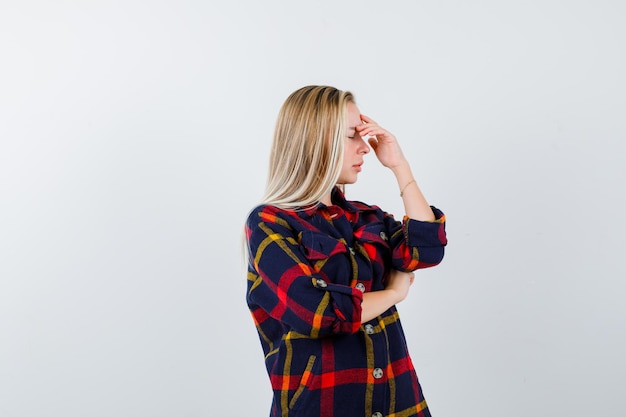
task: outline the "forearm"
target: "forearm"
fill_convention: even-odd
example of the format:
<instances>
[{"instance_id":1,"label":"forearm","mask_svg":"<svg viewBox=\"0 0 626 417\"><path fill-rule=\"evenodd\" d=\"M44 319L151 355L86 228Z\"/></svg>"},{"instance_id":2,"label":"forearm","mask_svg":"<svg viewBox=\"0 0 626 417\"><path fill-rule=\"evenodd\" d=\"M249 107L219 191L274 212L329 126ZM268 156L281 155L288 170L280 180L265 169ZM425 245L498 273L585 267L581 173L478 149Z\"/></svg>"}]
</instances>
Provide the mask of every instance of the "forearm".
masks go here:
<instances>
[{"instance_id":1,"label":"forearm","mask_svg":"<svg viewBox=\"0 0 626 417\"><path fill-rule=\"evenodd\" d=\"M409 218L422 221L435 221L435 216L427 201L423 195L418 185L413 176L410 166L407 162L391 169L396 177L405 209L405 213Z\"/></svg>"},{"instance_id":2,"label":"forearm","mask_svg":"<svg viewBox=\"0 0 626 417\"><path fill-rule=\"evenodd\" d=\"M361 314L361 324L369 321L383 313L401 300L395 290L389 289L378 291L363 293L363 300L361 306L362 309Z\"/></svg>"}]
</instances>

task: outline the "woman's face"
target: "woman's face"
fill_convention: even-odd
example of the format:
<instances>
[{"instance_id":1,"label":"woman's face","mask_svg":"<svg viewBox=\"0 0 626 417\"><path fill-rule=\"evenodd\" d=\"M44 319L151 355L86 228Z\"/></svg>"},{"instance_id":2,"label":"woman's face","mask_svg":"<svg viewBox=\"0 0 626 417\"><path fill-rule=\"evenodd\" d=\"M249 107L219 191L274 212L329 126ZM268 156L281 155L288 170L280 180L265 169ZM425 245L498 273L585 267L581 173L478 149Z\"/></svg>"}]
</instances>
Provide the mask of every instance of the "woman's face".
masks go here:
<instances>
[{"instance_id":1,"label":"woman's face","mask_svg":"<svg viewBox=\"0 0 626 417\"><path fill-rule=\"evenodd\" d=\"M344 150L343 164L338 181L339 184L351 184L356 182L358 174L361 170L361 165L364 163L363 158L370 150L369 146L358 133L355 128L363 123L360 116L360 111L354 103L350 102L347 105L347 126Z\"/></svg>"}]
</instances>

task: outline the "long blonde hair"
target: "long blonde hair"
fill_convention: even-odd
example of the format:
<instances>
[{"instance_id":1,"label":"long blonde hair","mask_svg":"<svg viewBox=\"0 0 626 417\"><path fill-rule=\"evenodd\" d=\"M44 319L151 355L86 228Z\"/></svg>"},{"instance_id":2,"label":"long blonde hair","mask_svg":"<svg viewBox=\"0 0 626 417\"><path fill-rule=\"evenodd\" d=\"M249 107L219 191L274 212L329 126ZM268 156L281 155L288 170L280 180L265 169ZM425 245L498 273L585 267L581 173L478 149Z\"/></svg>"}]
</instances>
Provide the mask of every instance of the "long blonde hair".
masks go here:
<instances>
[{"instance_id":1,"label":"long blonde hair","mask_svg":"<svg viewBox=\"0 0 626 417\"><path fill-rule=\"evenodd\" d=\"M330 86L306 86L295 91L286 100L281 108L277 118L271 151L266 191L262 203L286 208L292 208L308 206L316 203L334 187L339 177L342 166L346 128L347 103L354 102L354 96L349 91L342 91Z\"/></svg>"}]
</instances>

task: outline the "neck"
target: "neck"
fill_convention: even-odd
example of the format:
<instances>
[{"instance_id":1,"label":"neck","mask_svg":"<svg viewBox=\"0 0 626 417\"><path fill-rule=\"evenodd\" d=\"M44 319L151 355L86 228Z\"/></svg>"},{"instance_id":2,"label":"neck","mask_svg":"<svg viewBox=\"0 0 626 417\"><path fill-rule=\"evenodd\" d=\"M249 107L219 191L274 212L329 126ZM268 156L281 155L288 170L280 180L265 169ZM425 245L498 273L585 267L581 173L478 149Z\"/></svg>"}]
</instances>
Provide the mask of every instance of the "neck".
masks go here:
<instances>
[{"instance_id":1,"label":"neck","mask_svg":"<svg viewBox=\"0 0 626 417\"><path fill-rule=\"evenodd\" d=\"M331 192L329 192L323 196L319 201L327 206L328 206L332 205L331 196Z\"/></svg>"}]
</instances>

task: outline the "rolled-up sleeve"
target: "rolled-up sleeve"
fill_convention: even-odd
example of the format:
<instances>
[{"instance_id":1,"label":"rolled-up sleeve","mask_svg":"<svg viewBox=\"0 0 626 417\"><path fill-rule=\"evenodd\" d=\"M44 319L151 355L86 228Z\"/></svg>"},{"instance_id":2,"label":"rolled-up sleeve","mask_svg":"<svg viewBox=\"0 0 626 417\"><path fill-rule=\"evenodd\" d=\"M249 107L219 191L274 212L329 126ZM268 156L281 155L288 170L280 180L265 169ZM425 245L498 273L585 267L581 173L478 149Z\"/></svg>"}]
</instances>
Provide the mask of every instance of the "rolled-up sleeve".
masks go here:
<instances>
[{"instance_id":1,"label":"rolled-up sleeve","mask_svg":"<svg viewBox=\"0 0 626 417\"><path fill-rule=\"evenodd\" d=\"M444 249L447 244L447 238L445 229L446 219L442 211L432 206L431 207L435 216L435 221L419 221L405 216L401 222L392 221L387 217L388 224L392 238L390 243L392 247L392 265L395 269L407 271L431 267L440 263L444 256Z\"/></svg>"},{"instance_id":2,"label":"rolled-up sleeve","mask_svg":"<svg viewBox=\"0 0 626 417\"><path fill-rule=\"evenodd\" d=\"M329 282L316 272L305 256L303 249L298 242L296 233L289 225L287 221L279 217L276 212L266 208L254 210L247 219L246 230L249 260L248 301L257 324L269 316L298 333L314 338L332 334L357 332L360 326L361 314L362 293L354 288Z\"/></svg>"}]
</instances>

